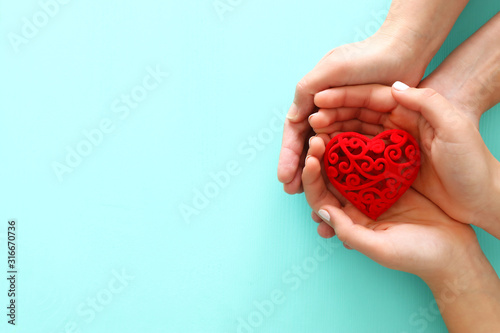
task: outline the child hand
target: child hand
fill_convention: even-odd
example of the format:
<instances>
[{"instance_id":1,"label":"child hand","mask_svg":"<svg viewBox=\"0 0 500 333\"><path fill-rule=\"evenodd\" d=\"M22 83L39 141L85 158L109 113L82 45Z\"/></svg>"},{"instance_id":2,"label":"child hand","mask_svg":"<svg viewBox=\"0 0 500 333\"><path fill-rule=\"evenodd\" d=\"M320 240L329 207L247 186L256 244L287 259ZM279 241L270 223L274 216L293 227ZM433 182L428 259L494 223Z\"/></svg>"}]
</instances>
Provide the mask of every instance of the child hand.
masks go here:
<instances>
[{"instance_id":1,"label":"child hand","mask_svg":"<svg viewBox=\"0 0 500 333\"><path fill-rule=\"evenodd\" d=\"M325 143L330 139L325 134L311 139L306 164L303 170L302 180L307 201L313 210L321 215L324 221L333 227L338 238L349 248L356 249L386 267L415 274L426 280L435 278L440 275L445 275L448 263L459 261L465 256L474 253L481 253L473 229L469 226L455 221L444 213L434 204L415 190L411 188L385 213L379 217L377 222L366 216L331 187L328 180L322 171L322 159L325 149Z\"/></svg>"},{"instance_id":2,"label":"child hand","mask_svg":"<svg viewBox=\"0 0 500 333\"><path fill-rule=\"evenodd\" d=\"M317 133L333 133L347 131L362 132L371 135L375 135L385 130L399 128L407 131L419 141L422 155L422 165L418 176L412 187L435 203L451 217L464 223L470 223L483 228L500 239L500 175L500 165L485 145L474 123L443 97L430 89L406 88L405 84L397 83L392 88L379 85L353 86L329 89L315 95L315 103L321 109L309 118L310 124Z\"/></svg>"}]
</instances>

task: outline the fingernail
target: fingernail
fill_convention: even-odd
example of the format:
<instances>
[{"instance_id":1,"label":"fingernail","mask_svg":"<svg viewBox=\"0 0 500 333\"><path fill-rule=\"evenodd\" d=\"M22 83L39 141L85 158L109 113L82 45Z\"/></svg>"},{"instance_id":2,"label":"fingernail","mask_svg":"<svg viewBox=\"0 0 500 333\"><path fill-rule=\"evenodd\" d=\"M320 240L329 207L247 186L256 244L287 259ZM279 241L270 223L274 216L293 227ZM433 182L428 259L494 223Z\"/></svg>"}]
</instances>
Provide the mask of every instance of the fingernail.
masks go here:
<instances>
[{"instance_id":1,"label":"fingernail","mask_svg":"<svg viewBox=\"0 0 500 333\"><path fill-rule=\"evenodd\" d=\"M307 166L308 160L311 156L312 155L307 155L305 159L305 166L306 164Z\"/></svg>"},{"instance_id":2,"label":"fingernail","mask_svg":"<svg viewBox=\"0 0 500 333\"><path fill-rule=\"evenodd\" d=\"M286 118L291 120L295 120L298 114L298 109L295 103L292 103L292 104L286 116Z\"/></svg>"},{"instance_id":3,"label":"fingernail","mask_svg":"<svg viewBox=\"0 0 500 333\"><path fill-rule=\"evenodd\" d=\"M330 222L330 216L328 212L325 210L321 209L318 211L318 215L324 220L328 222Z\"/></svg>"},{"instance_id":4,"label":"fingernail","mask_svg":"<svg viewBox=\"0 0 500 333\"><path fill-rule=\"evenodd\" d=\"M393 87L395 90L402 91L406 90L410 87L404 83L400 81L396 81L393 85Z\"/></svg>"},{"instance_id":5,"label":"fingernail","mask_svg":"<svg viewBox=\"0 0 500 333\"><path fill-rule=\"evenodd\" d=\"M309 141L309 147L311 144L312 139L316 136L312 136L311 138L310 136L308 143Z\"/></svg>"},{"instance_id":6,"label":"fingernail","mask_svg":"<svg viewBox=\"0 0 500 333\"><path fill-rule=\"evenodd\" d=\"M352 248L344 242L343 245L346 249L351 250L352 250Z\"/></svg>"}]
</instances>

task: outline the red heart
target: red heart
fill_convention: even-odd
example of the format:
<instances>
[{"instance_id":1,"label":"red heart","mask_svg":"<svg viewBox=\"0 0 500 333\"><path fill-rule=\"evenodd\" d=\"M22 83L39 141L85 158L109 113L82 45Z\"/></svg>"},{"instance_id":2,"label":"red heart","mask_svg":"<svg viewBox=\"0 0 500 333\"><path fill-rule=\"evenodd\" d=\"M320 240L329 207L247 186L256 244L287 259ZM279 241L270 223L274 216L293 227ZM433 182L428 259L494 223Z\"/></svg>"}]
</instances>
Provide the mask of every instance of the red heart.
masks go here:
<instances>
[{"instance_id":1,"label":"red heart","mask_svg":"<svg viewBox=\"0 0 500 333\"><path fill-rule=\"evenodd\" d=\"M402 130L395 129L386 131L370 139L358 133L348 132L340 134L331 139L326 148L324 163L328 178L338 191L355 206L366 215L375 220L398 200L411 185L416 178L420 167L420 150L417 142L410 134Z\"/></svg>"}]
</instances>

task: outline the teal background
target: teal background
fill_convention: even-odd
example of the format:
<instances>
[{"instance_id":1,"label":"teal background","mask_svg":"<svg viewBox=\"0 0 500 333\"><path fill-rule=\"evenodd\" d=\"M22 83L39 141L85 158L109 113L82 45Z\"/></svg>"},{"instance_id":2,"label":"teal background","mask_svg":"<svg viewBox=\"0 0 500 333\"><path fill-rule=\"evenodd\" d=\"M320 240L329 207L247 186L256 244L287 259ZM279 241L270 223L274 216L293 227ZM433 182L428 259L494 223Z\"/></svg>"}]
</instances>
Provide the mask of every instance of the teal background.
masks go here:
<instances>
[{"instance_id":1,"label":"teal background","mask_svg":"<svg viewBox=\"0 0 500 333\"><path fill-rule=\"evenodd\" d=\"M303 195L287 196L276 178L283 116L292 100L295 85L330 48L357 40L381 24L371 15L389 7L388 0L319 1L298 2L253 0L233 1L232 10L219 17L211 1L67 1L42 29L16 52L9 41L9 33L21 33L24 17L31 19L41 9L39 1L0 1L0 108L1 176L0 243L5 244L8 219L18 219L18 326L6 325L7 280L0 284L1 332L340 332L446 332L440 316L420 313L431 306L433 297L421 279L382 267L356 252L345 250L337 240L320 240ZM448 53L500 9L498 0L472 0L428 69L434 69ZM60 182L53 169L53 162L65 162L67 147L74 148L86 138L82 132L98 128L103 119L109 119L113 127L71 173L66 173ZM170 74L127 116L112 103L141 84L149 69L158 68ZM212 181L211 175L223 172L229 164L233 172L220 189L189 218L180 214ZM500 114L498 105L483 117L480 129L490 150L500 159L500 143L497 136ZM480 243L496 270L500 269L500 242L479 230ZM0 256L4 269L7 253L3 244ZM250 147L255 137L260 141L258 149Z\"/></svg>"}]
</instances>

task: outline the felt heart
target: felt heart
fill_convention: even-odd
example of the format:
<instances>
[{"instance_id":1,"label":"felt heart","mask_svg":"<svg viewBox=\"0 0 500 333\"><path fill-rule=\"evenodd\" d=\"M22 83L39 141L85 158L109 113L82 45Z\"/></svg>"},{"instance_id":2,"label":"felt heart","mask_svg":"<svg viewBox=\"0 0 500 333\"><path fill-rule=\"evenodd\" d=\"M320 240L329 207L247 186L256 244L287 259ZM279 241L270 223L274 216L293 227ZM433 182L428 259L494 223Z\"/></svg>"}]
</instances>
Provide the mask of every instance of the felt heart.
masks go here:
<instances>
[{"instance_id":1,"label":"felt heart","mask_svg":"<svg viewBox=\"0 0 500 333\"><path fill-rule=\"evenodd\" d=\"M416 178L420 167L420 150L417 142L410 134L402 130L395 129L386 131L370 139L358 133L348 132L340 134L331 139L326 148L324 163L328 179L339 192L363 213L375 220L398 200L411 185Z\"/></svg>"}]
</instances>

